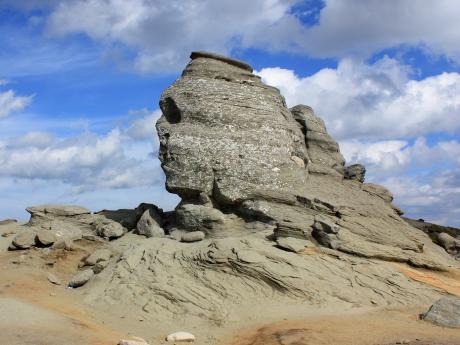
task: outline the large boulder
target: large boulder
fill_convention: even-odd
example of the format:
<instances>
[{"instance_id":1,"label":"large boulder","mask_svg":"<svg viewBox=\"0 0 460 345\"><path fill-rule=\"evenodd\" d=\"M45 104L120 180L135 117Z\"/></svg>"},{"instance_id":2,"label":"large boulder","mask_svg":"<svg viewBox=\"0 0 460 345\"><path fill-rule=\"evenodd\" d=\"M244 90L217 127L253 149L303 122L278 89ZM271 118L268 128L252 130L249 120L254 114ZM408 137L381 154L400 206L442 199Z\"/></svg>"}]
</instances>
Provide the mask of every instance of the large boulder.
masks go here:
<instances>
[{"instance_id":1,"label":"large boulder","mask_svg":"<svg viewBox=\"0 0 460 345\"><path fill-rule=\"evenodd\" d=\"M460 298L456 296L447 296L440 299L433 304L426 313L422 315L422 319L429 321L441 326L453 328L460 328Z\"/></svg>"},{"instance_id":2,"label":"large boulder","mask_svg":"<svg viewBox=\"0 0 460 345\"><path fill-rule=\"evenodd\" d=\"M192 54L192 59L180 78L161 95L160 105L163 115L156 124L160 140L160 159L167 178L166 184L168 191L178 194L185 200L194 200L202 193L221 205L236 205L247 199L254 197L260 190L275 191L279 194L286 194L290 186L301 183L306 180L308 174L304 167L298 165L297 160L308 162L308 156L303 135L278 90L262 83L259 77L251 73L251 69L243 66L241 62L207 53Z\"/></svg>"},{"instance_id":3,"label":"large boulder","mask_svg":"<svg viewBox=\"0 0 460 345\"><path fill-rule=\"evenodd\" d=\"M416 266L445 269L450 265L450 258L437 250L427 236L414 229L399 217L400 212L391 204L392 196L385 188L374 185L363 185L365 168L359 164L346 167L338 146L327 132L324 122L316 116L310 107L301 105L288 109L285 101L277 89L264 84L246 63L210 53L192 53L192 59L178 80L161 94L160 105L163 115L157 123L160 146L159 155L166 178L166 189L181 196L182 202L174 214L176 225L184 231L200 230L215 237L223 237L238 228L243 229L242 223L256 221L275 226L275 238L290 237L310 240L340 251L359 256L411 263ZM220 214L232 219L232 226L223 226ZM232 215L243 219L239 224ZM326 222L322 224L317 219L322 219Z\"/></svg>"}]
</instances>

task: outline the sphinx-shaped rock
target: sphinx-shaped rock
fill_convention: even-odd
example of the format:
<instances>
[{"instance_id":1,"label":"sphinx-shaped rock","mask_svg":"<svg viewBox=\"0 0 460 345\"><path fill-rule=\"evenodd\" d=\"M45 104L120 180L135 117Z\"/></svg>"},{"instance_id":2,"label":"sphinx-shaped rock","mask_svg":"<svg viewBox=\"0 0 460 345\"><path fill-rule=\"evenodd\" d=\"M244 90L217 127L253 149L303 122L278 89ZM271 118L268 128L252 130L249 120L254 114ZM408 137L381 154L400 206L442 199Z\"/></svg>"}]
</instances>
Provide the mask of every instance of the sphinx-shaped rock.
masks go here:
<instances>
[{"instance_id":1,"label":"sphinx-shaped rock","mask_svg":"<svg viewBox=\"0 0 460 345\"><path fill-rule=\"evenodd\" d=\"M219 214L238 216L246 222L257 221L275 226L275 238L290 237L303 239L344 252L365 257L405 262L420 266L442 269L445 258L425 235L416 230L402 220L391 202L392 195L384 187L363 184L365 169L360 165L346 167L337 144L327 132L323 121L315 115L310 107L301 105L288 109L284 99L276 88L265 85L246 63L213 54L201 52L192 54L192 59L178 80L161 95L160 106L164 115L156 122L161 145L159 155L166 177L166 186L169 191L178 194L182 199L181 205L205 205L206 214L213 214L212 209L220 210ZM199 230L210 233L200 220L202 212L185 212L180 205L176 212L176 218L185 220L182 224L196 224L190 229L184 226L182 230ZM229 227L226 220L212 222L212 233L215 238L217 232L225 233L239 223L234 223ZM200 219L193 220L193 214L200 215Z\"/></svg>"},{"instance_id":2,"label":"sphinx-shaped rock","mask_svg":"<svg viewBox=\"0 0 460 345\"><path fill-rule=\"evenodd\" d=\"M203 193L221 205L236 205L245 200L253 198L259 191L270 191L282 195L288 193L291 187L306 180L308 174L301 162L308 162L308 157L303 135L278 90L265 84L247 68L242 68L242 63L212 54L201 53L192 55L192 59L180 78L161 95L160 106L164 114L157 123L157 127L160 140L160 159L167 178L167 190L176 193L185 200L193 200Z\"/></svg>"}]
</instances>

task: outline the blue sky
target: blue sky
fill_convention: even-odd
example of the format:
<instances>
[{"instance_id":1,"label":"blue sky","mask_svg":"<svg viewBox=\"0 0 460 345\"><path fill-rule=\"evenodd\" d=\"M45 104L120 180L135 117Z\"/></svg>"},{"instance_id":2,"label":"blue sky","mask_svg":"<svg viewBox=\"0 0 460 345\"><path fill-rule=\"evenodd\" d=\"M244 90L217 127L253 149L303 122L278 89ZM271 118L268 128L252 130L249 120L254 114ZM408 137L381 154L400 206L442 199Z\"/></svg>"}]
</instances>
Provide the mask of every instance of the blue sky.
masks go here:
<instances>
[{"instance_id":1,"label":"blue sky","mask_svg":"<svg viewBox=\"0 0 460 345\"><path fill-rule=\"evenodd\" d=\"M42 203L73 203L85 205L92 209L134 207L141 202L154 202L167 209L172 209L179 199L164 190L164 177L156 156L158 147L154 124L159 115L158 100L161 92L179 76L192 50L208 50L230 55L250 62L265 82L280 88L290 107L300 103L311 105L325 121L331 134L337 139L348 162L363 162L368 170L368 180L385 185L395 193L395 202L410 216L447 224L460 226L460 66L460 8L457 1L335 0L320 1L268 0L241 1L199 0L0 0L0 191L0 218L26 218L25 207Z\"/></svg>"}]
</instances>

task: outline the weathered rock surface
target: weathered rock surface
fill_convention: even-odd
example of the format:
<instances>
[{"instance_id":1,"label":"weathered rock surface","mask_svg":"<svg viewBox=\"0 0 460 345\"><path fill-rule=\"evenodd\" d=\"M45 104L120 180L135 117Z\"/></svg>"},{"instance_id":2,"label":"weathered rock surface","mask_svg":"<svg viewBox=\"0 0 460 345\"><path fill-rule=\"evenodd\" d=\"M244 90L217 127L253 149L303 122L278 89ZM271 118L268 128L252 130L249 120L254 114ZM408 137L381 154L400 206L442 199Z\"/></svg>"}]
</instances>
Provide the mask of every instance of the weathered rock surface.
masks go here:
<instances>
[{"instance_id":1,"label":"weathered rock surface","mask_svg":"<svg viewBox=\"0 0 460 345\"><path fill-rule=\"evenodd\" d=\"M120 239L127 244L120 258L99 274L99 279L94 281L87 293L87 302L108 310L135 318L141 316L151 322L185 318L189 321L193 318L210 320L220 324L240 318L240 310L247 310L248 305L269 306L274 308L288 304L300 308L310 305L326 305L330 303L358 306L402 306L417 303L427 303L440 297L440 293L429 286L409 279L397 271L393 265L341 253L334 250L320 248L317 255L295 254L275 247L273 242L254 234L241 238L206 239L187 246L169 238L157 238L145 239L138 237Z\"/></svg>"},{"instance_id":2,"label":"weathered rock surface","mask_svg":"<svg viewBox=\"0 0 460 345\"><path fill-rule=\"evenodd\" d=\"M36 239L38 243L44 246L49 246L56 242L56 236L54 232L47 230L41 229L37 231Z\"/></svg>"},{"instance_id":3,"label":"weathered rock surface","mask_svg":"<svg viewBox=\"0 0 460 345\"><path fill-rule=\"evenodd\" d=\"M104 238L108 239L112 239L121 237L125 233L125 229L120 223L109 220L105 218L102 218L97 220L93 223L97 235Z\"/></svg>"},{"instance_id":4,"label":"weathered rock surface","mask_svg":"<svg viewBox=\"0 0 460 345\"><path fill-rule=\"evenodd\" d=\"M201 231L194 231L192 232L187 232L182 234L181 237L181 241L184 242L195 242L203 240L205 237L205 233Z\"/></svg>"},{"instance_id":5,"label":"weathered rock surface","mask_svg":"<svg viewBox=\"0 0 460 345\"><path fill-rule=\"evenodd\" d=\"M344 171L344 176L346 179L359 181L360 183L364 182L366 169L363 165L359 164L353 164L353 165L346 167Z\"/></svg>"},{"instance_id":6,"label":"weathered rock surface","mask_svg":"<svg viewBox=\"0 0 460 345\"><path fill-rule=\"evenodd\" d=\"M282 238L278 238L276 242L279 247L292 252L299 253L303 251L306 247L315 247L315 246L311 241L294 238L288 237L280 237Z\"/></svg>"},{"instance_id":7,"label":"weathered rock surface","mask_svg":"<svg viewBox=\"0 0 460 345\"><path fill-rule=\"evenodd\" d=\"M448 234L443 232L444 233L438 233L437 236L437 243L443 247L448 253L453 254L457 254L460 250L460 240L455 238Z\"/></svg>"},{"instance_id":8,"label":"weathered rock surface","mask_svg":"<svg viewBox=\"0 0 460 345\"><path fill-rule=\"evenodd\" d=\"M422 318L427 321L429 321L441 326L455 328L460 328L460 298L455 296L447 296L440 299L434 303L426 313L422 315Z\"/></svg>"},{"instance_id":9,"label":"weathered rock surface","mask_svg":"<svg viewBox=\"0 0 460 345\"><path fill-rule=\"evenodd\" d=\"M195 336L192 334L188 332L180 331L181 332L177 332L170 334L166 337L166 341L171 342L194 342L195 340Z\"/></svg>"},{"instance_id":10,"label":"weathered rock surface","mask_svg":"<svg viewBox=\"0 0 460 345\"><path fill-rule=\"evenodd\" d=\"M162 223L162 217L157 208L153 208L146 209L141 216L137 223L136 230L137 234L143 235L147 237L161 237L165 235L163 228L161 227Z\"/></svg>"},{"instance_id":11,"label":"weathered rock surface","mask_svg":"<svg viewBox=\"0 0 460 345\"><path fill-rule=\"evenodd\" d=\"M310 161L308 165L308 169L310 173L327 174L335 176L339 176L343 175L345 161L339 149L339 145L332 138L327 132L325 124L323 120L315 115L311 107L303 105L298 105L290 109L294 118L299 124L302 131L305 137L305 142L307 145L307 150Z\"/></svg>"},{"instance_id":12,"label":"weathered rock surface","mask_svg":"<svg viewBox=\"0 0 460 345\"><path fill-rule=\"evenodd\" d=\"M47 276L47 280L51 283L56 285L60 285L62 284L61 280L54 275L55 274L49 273Z\"/></svg>"},{"instance_id":13,"label":"weathered rock surface","mask_svg":"<svg viewBox=\"0 0 460 345\"><path fill-rule=\"evenodd\" d=\"M414 265L445 270L452 262L433 245L425 235L414 229L399 217L401 211L391 204L392 196L385 188L372 184L363 184L365 168L358 164L346 167L337 143L330 137L322 120L317 118L309 106L299 105L289 110L278 90L262 83L259 77L251 73L251 69L228 58L200 52L192 55L192 59L179 79L161 95L160 106L164 115L156 122L161 145L159 155L166 177L166 186L169 191L178 194L183 200L175 212L178 228L204 231L212 237L224 237L232 232L224 219L236 214L243 222L258 221L276 226L275 237L293 237L310 240L316 239L321 245L358 256L410 263ZM321 217L338 228L338 232L318 229L317 217ZM225 216L202 222L201 210L206 210L206 215L219 213Z\"/></svg>"},{"instance_id":14,"label":"weathered rock surface","mask_svg":"<svg viewBox=\"0 0 460 345\"><path fill-rule=\"evenodd\" d=\"M21 249L26 249L30 248L35 245L36 237L36 233L32 231L30 231L24 230L26 231L22 231L14 237L12 243L16 248Z\"/></svg>"},{"instance_id":15,"label":"weathered rock surface","mask_svg":"<svg viewBox=\"0 0 460 345\"><path fill-rule=\"evenodd\" d=\"M106 249L97 249L97 250L88 256L85 260L85 264L91 266L95 265L101 261L109 261L110 258L112 254L110 250Z\"/></svg>"},{"instance_id":16,"label":"weathered rock surface","mask_svg":"<svg viewBox=\"0 0 460 345\"><path fill-rule=\"evenodd\" d=\"M94 275L94 273L92 269L87 269L78 273L71 278L68 284L69 287L76 288L82 286L88 282Z\"/></svg>"}]
</instances>

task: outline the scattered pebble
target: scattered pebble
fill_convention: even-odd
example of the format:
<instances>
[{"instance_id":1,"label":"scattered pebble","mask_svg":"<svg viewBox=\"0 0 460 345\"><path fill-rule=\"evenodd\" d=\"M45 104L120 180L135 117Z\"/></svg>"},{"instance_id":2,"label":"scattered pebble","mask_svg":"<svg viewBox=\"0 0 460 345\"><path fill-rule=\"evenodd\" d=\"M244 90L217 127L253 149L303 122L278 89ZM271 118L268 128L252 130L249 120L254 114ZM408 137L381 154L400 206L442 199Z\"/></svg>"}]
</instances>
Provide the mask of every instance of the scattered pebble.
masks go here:
<instances>
[{"instance_id":1,"label":"scattered pebble","mask_svg":"<svg viewBox=\"0 0 460 345\"><path fill-rule=\"evenodd\" d=\"M192 334L187 332L179 331L181 332L177 332L170 334L166 337L166 341L171 342L194 342L195 340L195 336Z\"/></svg>"},{"instance_id":2,"label":"scattered pebble","mask_svg":"<svg viewBox=\"0 0 460 345\"><path fill-rule=\"evenodd\" d=\"M50 273L47 276L47 280L51 283L57 285L62 285L62 283L54 274Z\"/></svg>"}]
</instances>

